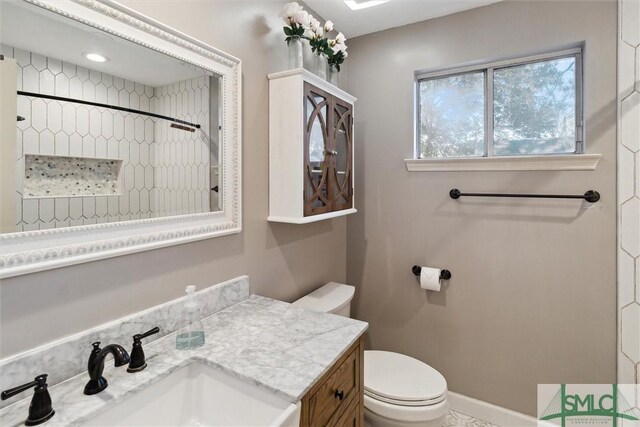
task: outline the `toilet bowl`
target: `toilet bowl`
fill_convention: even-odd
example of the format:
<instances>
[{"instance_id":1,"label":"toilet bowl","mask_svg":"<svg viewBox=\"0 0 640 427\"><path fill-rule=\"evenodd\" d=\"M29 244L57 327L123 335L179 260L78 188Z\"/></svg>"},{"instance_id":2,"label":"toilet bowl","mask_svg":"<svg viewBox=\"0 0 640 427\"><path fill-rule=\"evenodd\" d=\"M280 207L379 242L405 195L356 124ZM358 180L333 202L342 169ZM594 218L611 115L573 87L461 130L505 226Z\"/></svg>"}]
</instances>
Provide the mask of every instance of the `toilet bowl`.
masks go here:
<instances>
[{"instance_id":1,"label":"toilet bowl","mask_svg":"<svg viewBox=\"0 0 640 427\"><path fill-rule=\"evenodd\" d=\"M446 380L439 372L423 362L402 354L386 351L366 350L364 354L364 396L365 420L368 425L382 427L437 427L441 426L448 411L447 388ZM294 305L315 311L331 313L349 317L351 301L356 289L352 286L331 282L294 302Z\"/></svg>"}]
</instances>

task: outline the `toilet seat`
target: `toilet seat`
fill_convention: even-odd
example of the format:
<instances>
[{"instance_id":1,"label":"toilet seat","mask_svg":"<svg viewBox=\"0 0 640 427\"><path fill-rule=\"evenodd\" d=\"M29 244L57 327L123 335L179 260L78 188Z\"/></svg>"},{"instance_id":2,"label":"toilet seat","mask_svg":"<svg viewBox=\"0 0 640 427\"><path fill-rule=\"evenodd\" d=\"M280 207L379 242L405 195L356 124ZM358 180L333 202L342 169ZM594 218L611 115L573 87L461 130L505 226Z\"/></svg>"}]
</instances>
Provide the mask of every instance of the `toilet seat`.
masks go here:
<instances>
[{"instance_id":1,"label":"toilet seat","mask_svg":"<svg viewBox=\"0 0 640 427\"><path fill-rule=\"evenodd\" d=\"M416 423L433 420L446 416L449 409L449 403L446 399L434 405L422 406L402 406L388 403L374 399L365 394L364 399L365 414L369 412L386 419L401 422L407 422Z\"/></svg>"},{"instance_id":2,"label":"toilet seat","mask_svg":"<svg viewBox=\"0 0 640 427\"><path fill-rule=\"evenodd\" d=\"M446 380L439 372L428 365L414 358L398 353L383 351L365 351L364 376L364 399L365 407L370 411L387 418L400 421L409 421L413 422L434 419L446 415L448 409Z\"/></svg>"},{"instance_id":3,"label":"toilet seat","mask_svg":"<svg viewBox=\"0 0 640 427\"><path fill-rule=\"evenodd\" d=\"M383 402L395 405L404 406L427 406L434 405L443 401L447 398L446 392L440 396L436 398L429 400L404 400L392 399L382 396L376 394L369 391L365 389L364 394L372 399Z\"/></svg>"}]
</instances>

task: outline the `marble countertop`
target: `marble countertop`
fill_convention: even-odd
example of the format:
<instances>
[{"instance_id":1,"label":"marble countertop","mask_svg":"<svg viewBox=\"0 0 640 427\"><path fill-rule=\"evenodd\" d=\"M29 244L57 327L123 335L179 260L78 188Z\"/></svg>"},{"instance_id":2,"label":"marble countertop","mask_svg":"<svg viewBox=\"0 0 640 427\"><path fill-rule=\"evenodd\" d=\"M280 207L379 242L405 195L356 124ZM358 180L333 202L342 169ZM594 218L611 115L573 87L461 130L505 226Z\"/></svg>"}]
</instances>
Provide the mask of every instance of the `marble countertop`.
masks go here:
<instances>
[{"instance_id":1,"label":"marble countertop","mask_svg":"<svg viewBox=\"0 0 640 427\"><path fill-rule=\"evenodd\" d=\"M126 372L126 367L114 368L111 361L107 361L104 375L109 383L108 389L90 397L83 394L83 388L89 377L86 373L75 377L49 388L56 415L43 425L77 425L85 423L110 406L145 388L174 371L194 361L202 362L232 376L253 384L293 403L298 402L311 387L367 329L367 323L335 315L314 312L271 299L253 295L241 302L202 320L205 330L205 345L197 349L181 351L175 349L175 332L144 346L148 367L143 371L133 374ZM21 426L26 418L31 397L30 392L28 397L0 411L0 426Z\"/></svg>"}]
</instances>

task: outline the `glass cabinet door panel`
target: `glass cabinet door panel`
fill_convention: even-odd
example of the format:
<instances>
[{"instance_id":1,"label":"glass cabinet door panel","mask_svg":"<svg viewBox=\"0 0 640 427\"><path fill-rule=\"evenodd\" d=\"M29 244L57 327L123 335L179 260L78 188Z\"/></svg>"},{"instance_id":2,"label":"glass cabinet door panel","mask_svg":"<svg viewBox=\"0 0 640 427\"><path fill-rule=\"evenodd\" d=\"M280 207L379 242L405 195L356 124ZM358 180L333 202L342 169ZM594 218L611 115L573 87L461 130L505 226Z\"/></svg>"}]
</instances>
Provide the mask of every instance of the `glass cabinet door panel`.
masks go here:
<instances>
[{"instance_id":1,"label":"glass cabinet door panel","mask_svg":"<svg viewBox=\"0 0 640 427\"><path fill-rule=\"evenodd\" d=\"M334 145L333 150L332 187L332 198L333 210L347 209L352 207L352 153L353 149L352 144L352 107L348 104L336 99L333 111L333 139Z\"/></svg>"},{"instance_id":2,"label":"glass cabinet door panel","mask_svg":"<svg viewBox=\"0 0 640 427\"><path fill-rule=\"evenodd\" d=\"M309 139L309 161L316 167L324 162L326 138L326 127L328 107L326 101L322 98L316 95L314 104L310 99L307 99L307 123L311 124ZM315 106L324 105L319 110L320 117L314 117L313 121L310 120L315 111Z\"/></svg>"},{"instance_id":3,"label":"glass cabinet door panel","mask_svg":"<svg viewBox=\"0 0 640 427\"><path fill-rule=\"evenodd\" d=\"M329 176L328 163L326 159L327 148L329 143L328 125L329 99L328 95L308 84L305 84L305 127L304 142L305 146L304 161L304 215L312 215L330 211L331 207L329 192Z\"/></svg>"}]
</instances>

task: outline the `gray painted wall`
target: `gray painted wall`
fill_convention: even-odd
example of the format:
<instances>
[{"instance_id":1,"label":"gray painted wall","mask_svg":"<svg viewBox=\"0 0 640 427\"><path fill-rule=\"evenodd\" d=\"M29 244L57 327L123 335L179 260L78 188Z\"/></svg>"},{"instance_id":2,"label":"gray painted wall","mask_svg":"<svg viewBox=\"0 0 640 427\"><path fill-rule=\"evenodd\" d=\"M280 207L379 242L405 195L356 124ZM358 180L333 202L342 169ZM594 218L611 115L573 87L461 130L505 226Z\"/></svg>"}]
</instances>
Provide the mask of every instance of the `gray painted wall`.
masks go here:
<instances>
[{"instance_id":1,"label":"gray painted wall","mask_svg":"<svg viewBox=\"0 0 640 427\"><path fill-rule=\"evenodd\" d=\"M529 414L535 414L537 383L615 383L616 329L616 211L615 180L616 110L616 1L507 1L486 7L353 39L349 43L347 90L359 99L356 114L356 180L358 213L348 218L348 282L357 286L355 316L369 322L369 347L403 352L429 363L446 377L450 390ZM604 155L596 172L455 172L408 173L403 160L413 154L413 70L442 67L476 60L523 54L585 40L585 107L587 152ZM577 201L532 201L473 199L450 200L447 193L453 187L469 191L485 192L580 193L593 188L601 192L603 202L585 211ZM410 269L416 263L449 268L454 276L445 290L436 294L420 290Z\"/></svg>"},{"instance_id":2,"label":"gray painted wall","mask_svg":"<svg viewBox=\"0 0 640 427\"><path fill-rule=\"evenodd\" d=\"M181 296L187 283L203 287L244 274L250 275L252 292L283 300L292 300L328 281L344 281L346 277L346 219L338 219L302 226L267 223L268 205L268 84L266 73L286 69L287 53L278 16L282 2L247 1L204 2L200 1L126 1L125 4L149 16L238 57L243 60L243 211L243 233L239 234L3 280L0 286L0 357L4 357L50 341Z\"/></svg>"}]
</instances>

